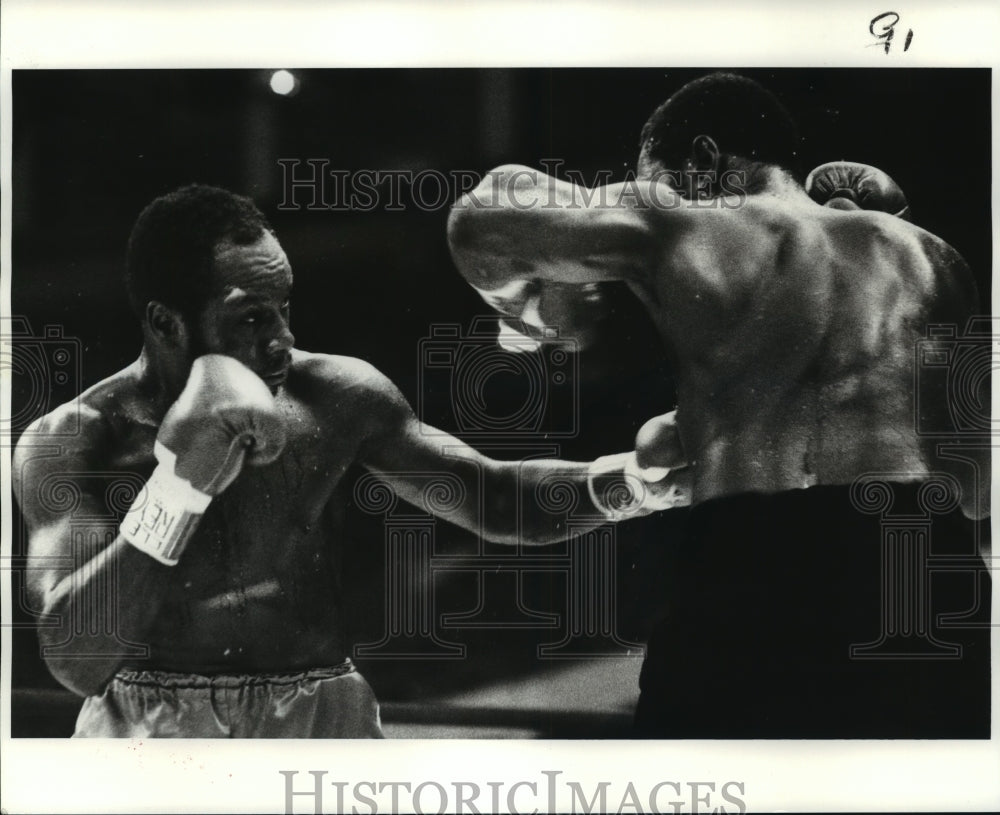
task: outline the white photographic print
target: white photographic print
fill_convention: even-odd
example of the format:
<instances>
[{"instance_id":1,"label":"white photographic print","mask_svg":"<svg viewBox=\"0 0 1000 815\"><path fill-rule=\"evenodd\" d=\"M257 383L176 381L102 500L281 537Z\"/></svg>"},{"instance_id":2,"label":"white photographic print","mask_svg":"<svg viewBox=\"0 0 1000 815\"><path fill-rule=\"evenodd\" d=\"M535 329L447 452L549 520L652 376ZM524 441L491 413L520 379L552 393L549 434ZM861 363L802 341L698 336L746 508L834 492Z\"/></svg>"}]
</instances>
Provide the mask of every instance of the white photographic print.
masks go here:
<instances>
[{"instance_id":1,"label":"white photographic print","mask_svg":"<svg viewBox=\"0 0 1000 815\"><path fill-rule=\"evenodd\" d=\"M97 4L7 2L3 8L1 432L3 501L2 798L4 812L696 812L995 809L1000 802L993 698L996 619L990 522L997 326L993 313L993 71L1000 20L979 5L895 7L848 3L824 14L796 7L476 4Z\"/></svg>"}]
</instances>

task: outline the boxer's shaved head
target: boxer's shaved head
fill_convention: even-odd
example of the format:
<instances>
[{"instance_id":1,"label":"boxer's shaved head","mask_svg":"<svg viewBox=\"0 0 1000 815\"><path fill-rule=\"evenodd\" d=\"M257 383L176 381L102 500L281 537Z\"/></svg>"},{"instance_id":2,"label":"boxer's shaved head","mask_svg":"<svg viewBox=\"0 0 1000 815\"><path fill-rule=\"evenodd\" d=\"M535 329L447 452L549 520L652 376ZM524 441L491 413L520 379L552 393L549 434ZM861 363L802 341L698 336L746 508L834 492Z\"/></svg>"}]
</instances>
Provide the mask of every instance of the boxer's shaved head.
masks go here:
<instances>
[{"instance_id":1,"label":"boxer's shaved head","mask_svg":"<svg viewBox=\"0 0 1000 815\"><path fill-rule=\"evenodd\" d=\"M640 140L639 172L644 176L659 171L679 172L691 154L693 141L703 134L711 137L732 166L733 160L780 166L796 175L798 171L796 156L798 133L792 117L775 95L750 78L728 73L714 73L688 83L655 110L643 127Z\"/></svg>"},{"instance_id":2,"label":"boxer's shaved head","mask_svg":"<svg viewBox=\"0 0 1000 815\"><path fill-rule=\"evenodd\" d=\"M250 199L216 187L194 184L179 189L156 199L143 210L133 227L127 249L125 281L132 308L141 321L145 318L146 305L151 301L157 301L177 310L187 317L195 317L210 293L215 249L222 241L242 246L254 244L265 232L274 232L265 217Z\"/></svg>"}]
</instances>

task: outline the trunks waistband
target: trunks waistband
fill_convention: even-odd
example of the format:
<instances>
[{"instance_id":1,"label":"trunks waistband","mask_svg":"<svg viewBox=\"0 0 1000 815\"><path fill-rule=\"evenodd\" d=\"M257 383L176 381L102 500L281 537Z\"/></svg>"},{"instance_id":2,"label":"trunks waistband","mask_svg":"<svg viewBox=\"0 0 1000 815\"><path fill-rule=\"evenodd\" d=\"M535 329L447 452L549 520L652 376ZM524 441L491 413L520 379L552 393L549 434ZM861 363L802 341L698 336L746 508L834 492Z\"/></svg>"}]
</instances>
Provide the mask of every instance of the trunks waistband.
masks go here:
<instances>
[{"instance_id":1,"label":"trunks waistband","mask_svg":"<svg viewBox=\"0 0 1000 815\"><path fill-rule=\"evenodd\" d=\"M118 671L114 677L115 681L128 685L178 689L191 688L226 688L243 687L256 685L281 686L335 678L355 672L356 668L350 659L345 659L344 663L334 666L313 668L298 672L278 673L234 674L204 675L156 670L134 670L126 669Z\"/></svg>"},{"instance_id":2,"label":"trunks waistband","mask_svg":"<svg viewBox=\"0 0 1000 815\"><path fill-rule=\"evenodd\" d=\"M696 516L706 512L710 513L723 509L746 506L764 506L805 505L821 503L842 504L846 508L864 512L862 508L855 505L853 496L865 494L864 484L821 484L806 488L775 491L745 491L710 498L693 506L690 511ZM898 480L876 474L870 481L889 490L894 501L902 501L906 503L893 507L893 513L898 514L907 510L919 511L916 504L922 491L930 479ZM935 514L949 514L938 510Z\"/></svg>"}]
</instances>

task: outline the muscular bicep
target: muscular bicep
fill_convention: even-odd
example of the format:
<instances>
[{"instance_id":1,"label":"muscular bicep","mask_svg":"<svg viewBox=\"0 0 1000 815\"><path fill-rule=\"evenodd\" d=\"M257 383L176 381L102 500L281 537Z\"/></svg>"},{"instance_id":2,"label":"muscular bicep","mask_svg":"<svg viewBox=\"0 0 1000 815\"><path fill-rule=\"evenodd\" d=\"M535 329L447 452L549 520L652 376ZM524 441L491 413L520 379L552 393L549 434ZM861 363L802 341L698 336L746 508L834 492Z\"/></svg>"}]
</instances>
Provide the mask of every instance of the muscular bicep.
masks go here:
<instances>
[{"instance_id":1,"label":"muscular bicep","mask_svg":"<svg viewBox=\"0 0 1000 815\"><path fill-rule=\"evenodd\" d=\"M634 183L587 189L525 167L507 166L493 171L475 188L455 203L449 219L448 237L453 259L463 276L478 290L502 297L524 281L537 280L582 284L614 280L633 280L644 276L652 267L656 252L655 232L650 225L648 193Z\"/></svg>"},{"instance_id":2,"label":"muscular bicep","mask_svg":"<svg viewBox=\"0 0 1000 815\"><path fill-rule=\"evenodd\" d=\"M94 463L89 445L93 431L85 427L79 436L68 438L31 433L19 444L12 459L12 483L14 496L22 515L27 536L28 559L26 581L29 595L36 606L44 605L44 599L74 568L73 536L82 534L93 545L91 556L112 542L117 525L114 503L120 495ZM141 486L141 480L136 476L117 485L136 492Z\"/></svg>"},{"instance_id":3,"label":"muscular bicep","mask_svg":"<svg viewBox=\"0 0 1000 815\"><path fill-rule=\"evenodd\" d=\"M559 491L576 490L574 503L589 501L587 476L589 464L555 460L499 461L485 456L457 438L420 422L396 387L382 376L371 400L372 429L359 449L358 461L379 479L389 484L399 497L419 508L495 543L540 545L566 539L566 512L538 500L539 491L558 485Z\"/></svg>"},{"instance_id":4,"label":"muscular bicep","mask_svg":"<svg viewBox=\"0 0 1000 815\"><path fill-rule=\"evenodd\" d=\"M437 515L471 531L479 531L482 520L480 510L484 482L492 470L492 462L459 440L435 430L413 418L401 425L396 432L385 436L383 442L372 445L364 466L391 486L398 496L422 511Z\"/></svg>"},{"instance_id":5,"label":"muscular bicep","mask_svg":"<svg viewBox=\"0 0 1000 815\"><path fill-rule=\"evenodd\" d=\"M971 360L989 358L993 342L992 319L984 313L972 270L959 253L942 240L925 235L921 243L934 268L936 294L927 319L927 333L918 349L916 384L919 391L920 416L925 450L933 468L948 472L960 483L962 512L969 518L980 519L989 517L992 480L992 437L987 431L992 413L992 379L982 374L989 366L970 364ZM968 421L958 406L973 411L981 421ZM940 365L942 360L948 360L947 368Z\"/></svg>"},{"instance_id":6,"label":"muscular bicep","mask_svg":"<svg viewBox=\"0 0 1000 815\"><path fill-rule=\"evenodd\" d=\"M962 510L969 518L982 519L990 515L992 440L988 430L991 413L991 377L980 375L989 368L974 361L988 359L993 341L990 317L982 316L980 299L972 272L959 253L939 239L926 235L921 242L934 272L934 293L916 350L915 383L919 408L917 418L925 454L932 470L941 470L952 475L960 485Z\"/></svg>"},{"instance_id":7,"label":"muscular bicep","mask_svg":"<svg viewBox=\"0 0 1000 815\"><path fill-rule=\"evenodd\" d=\"M405 398L391 382L380 375L376 392L370 399L371 416L370 431L359 449L358 460L363 467L389 485L400 498L421 510L444 518L468 530L479 532L482 520L481 505L484 483L491 475L497 464L458 439L419 421Z\"/></svg>"}]
</instances>

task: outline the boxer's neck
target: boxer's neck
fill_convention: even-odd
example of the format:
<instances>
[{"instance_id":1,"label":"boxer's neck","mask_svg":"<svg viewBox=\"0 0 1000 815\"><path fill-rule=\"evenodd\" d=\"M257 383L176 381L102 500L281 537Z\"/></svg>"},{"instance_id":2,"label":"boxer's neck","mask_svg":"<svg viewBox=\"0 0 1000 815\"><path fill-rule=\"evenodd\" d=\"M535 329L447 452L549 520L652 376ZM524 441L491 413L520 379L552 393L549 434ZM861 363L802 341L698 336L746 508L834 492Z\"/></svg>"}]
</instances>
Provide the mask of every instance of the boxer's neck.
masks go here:
<instances>
[{"instance_id":1,"label":"boxer's neck","mask_svg":"<svg viewBox=\"0 0 1000 815\"><path fill-rule=\"evenodd\" d=\"M800 183L796 181L790 173L780 167L770 166L759 169L757 180L759 188L754 194L761 195L772 195L782 197L808 197Z\"/></svg>"},{"instance_id":2,"label":"boxer's neck","mask_svg":"<svg viewBox=\"0 0 1000 815\"><path fill-rule=\"evenodd\" d=\"M181 393L190 373L191 361L174 352L166 350L156 344L147 340L144 344L136 363L139 387L149 402L155 416L161 418Z\"/></svg>"},{"instance_id":3,"label":"boxer's neck","mask_svg":"<svg viewBox=\"0 0 1000 815\"><path fill-rule=\"evenodd\" d=\"M786 170L777 166L730 157L725 160L720 173L724 175L736 174L722 185L730 188L730 195L733 188L739 189L745 197L763 196L774 196L786 198L801 197L809 200L801 184ZM706 197L711 198L719 197L721 190L717 185L713 185Z\"/></svg>"}]
</instances>

